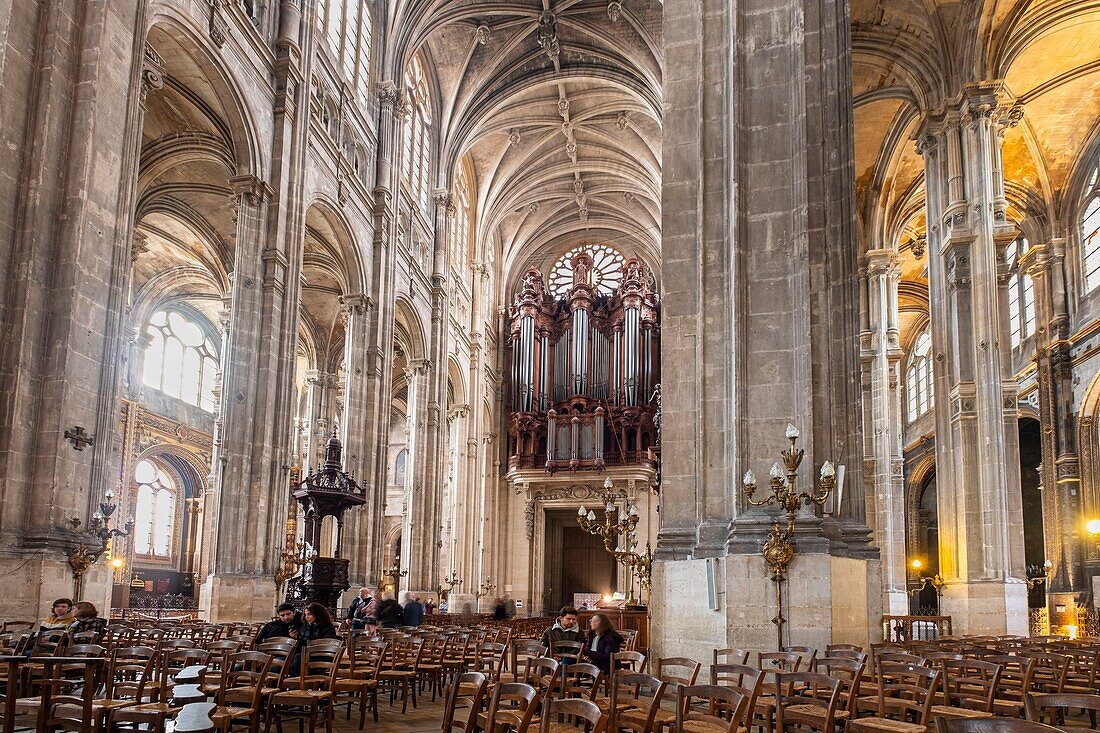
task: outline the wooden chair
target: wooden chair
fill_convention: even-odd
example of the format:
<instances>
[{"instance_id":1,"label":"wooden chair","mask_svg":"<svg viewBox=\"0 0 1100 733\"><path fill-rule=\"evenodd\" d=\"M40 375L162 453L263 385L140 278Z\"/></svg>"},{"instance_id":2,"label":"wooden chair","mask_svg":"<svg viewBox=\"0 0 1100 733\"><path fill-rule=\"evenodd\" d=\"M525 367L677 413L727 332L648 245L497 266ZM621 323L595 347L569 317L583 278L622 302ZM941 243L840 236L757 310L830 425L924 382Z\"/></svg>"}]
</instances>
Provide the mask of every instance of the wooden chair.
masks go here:
<instances>
[{"instance_id":1,"label":"wooden chair","mask_svg":"<svg viewBox=\"0 0 1100 733\"><path fill-rule=\"evenodd\" d=\"M853 652L863 654L865 649L861 646L853 644L838 643L836 644L830 644L826 646L826 656L837 656L833 653L839 651Z\"/></svg>"},{"instance_id":2,"label":"wooden chair","mask_svg":"<svg viewBox=\"0 0 1100 733\"><path fill-rule=\"evenodd\" d=\"M761 670L751 666L740 664L722 664L711 666L711 680L719 686L726 687L740 692L745 698L745 710L742 716L746 723L746 727L750 726L756 713L756 702L763 684L765 673Z\"/></svg>"},{"instance_id":3,"label":"wooden chair","mask_svg":"<svg viewBox=\"0 0 1100 733\"><path fill-rule=\"evenodd\" d=\"M647 663L647 658L645 654L637 651L620 651L611 655L611 668L613 671L626 670L637 673L644 673Z\"/></svg>"},{"instance_id":4,"label":"wooden chair","mask_svg":"<svg viewBox=\"0 0 1100 733\"><path fill-rule=\"evenodd\" d=\"M836 721L844 721L856 715L857 709L856 705L864 673L864 664L858 661L834 657L822 657L816 659L813 664L813 671L821 673L840 681L840 699L834 717Z\"/></svg>"},{"instance_id":5,"label":"wooden chair","mask_svg":"<svg viewBox=\"0 0 1100 733\"><path fill-rule=\"evenodd\" d=\"M808 670L812 669L813 662L817 657L817 650L815 647L803 646L789 646L781 648L781 651L798 654L802 657L802 662L800 666L800 670Z\"/></svg>"},{"instance_id":6,"label":"wooden chair","mask_svg":"<svg viewBox=\"0 0 1100 733\"><path fill-rule=\"evenodd\" d=\"M609 702L610 730L614 733L624 730L634 731L638 733L651 733L654 729L656 717L661 712L661 703L668 684L654 676L642 673L617 671L611 677L611 694Z\"/></svg>"},{"instance_id":7,"label":"wooden chair","mask_svg":"<svg viewBox=\"0 0 1100 733\"><path fill-rule=\"evenodd\" d=\"M713 650L712 666L727 664L732 664L745 665L749 664L750 651L738 648L717 648Z\"/></svg>"},{"instance_id":8,"label":"wooden chair","mask_svg":"<svg viewBox=\"0 0 1100 733\"><path fill-rule=\"evenodd\" d=\"M105 696L94 700L92 705L94 718L98 730L103 729L109 716L119 709L155 701L159 688L155 674L155 664L159 655L155 648L146 646L115 648L107 668Z\"/></svg>"},{"instance_id":9,"label":"wooden chair","mask_svg":"<svg viewBox=\"0 0 1100 733\"><path fill-rule=\"evenodd\" d=\"M993 715L993 705L1003 667L996 663L975 659L947 659L940 662L943 678L944 704L932 706L932 717L967 718L989 717Z\"/></svg>"},{"instance_id":10,"label":"wooden chair","mask_svg":"<svg viewBox=\"0 0 1100 733\"><path fill-rule=\"evenodd\" d=\"M1031 690L1042 693L1055 694L1064 692L1070 664L1071 658L1064 654L1058 654L1023 651L1018 656L1032 659L1035 663L1033 668Z\"/></svg>"},{"instance_id":11,"label":"wooden chair","mask_svg":"<svg viewBox=\"0 0 1100 733\"><path fill-rule=\"evenodd\" d=\"M620 629L619 632L623 639L622 650L637 651L639 633L637 630L627 629Z\"/></svg>"},{"instance_id":12,"label":"wooden chair","mask_svg":"<svg viewBox=\"0 0 1100 733\"><path fill-rule=\"evenodd\" d=\"M380 672L388 647L386 642L369 641L366 637L353 637L347 647L348 652L344 660L347 666L341 665L334 687L334 704L340 704L341 695L347 695L347 713L349 721L352 702L358 697L360 714L359 729L363 729L365 722L365 715L368 705L372 708L374 721L378 723L378 689Z\"/></svg>"},{"instance_id":13,"label":"wooden chair","mask_svg":"<svg viewBox=\"0 0 1100 733\"><path fill-rule=\"evenodd\" d=\"M459 674L446 689L442 733L452 733L456 729L465 733L474 733L477 729L477 716L481 711L485 700L488 687L485 675L475 672Z\"/></svg>"},{"instance_id":14,"label":"wooden chair","mask_svg":"<svg viewBox=\"0 0 1100 733\"><path fill-rule=\"evenodd\" d=\"M509 665L512 673L513 681L518 681L520 677L521 666L527 659L543 657L547 656L547 650L542 645L539 640L531 639L516 639L511 642L511 652Z\"/></svg>"},{"instance_id":15,"label":"wooden chair","mask_svg":"<svg viewBox=\"0 0 1100 733\"><path fill-rule=\"evenodd\" d=\"M95 695L98 689L105 661L102 657L40 657L31 659L31 663L40 664L42 673L37 682L42 693L33 712L37 715L35 730L50 733L56 729L76 730L85 733L103 730L97 723L99 717L95 708ZM81 674L77 679L72 676L73 665L79 665ZM10 719L5 715L5 728L8 729Z\"/></svg>"},{"instance_id":16,"label":"wooden chair","mask_svg":"<svg viewBox=\"0 0 1100 733\"><path fill-rule=\"evenodd\" d=\"M777 690L775 720L775 730L779 733L786 733L790 725L826 733L834 733L843 682L830 676L816 672L802 671L777 674Z\"/></svg>"},{"instance_id":17,"label":"wooden chair","mask_svg":"<svg viewBox=\"0 0 1100 733\"><path fill-rule=\"evenodd\" d=\"M992 711L995 715L1010 717L1024 717L1024 699L1032 690L1035 662L1033 658L1019 656L999 655L984 658L984 661L1002 665L1001 674L994 696Z\"/></svg>"},{"instance_id":18,"label":"wooden chair","mask_svg":"<svg viewBox=\"0 0 1100 733\"><path fill-rule=\"evenodd\" d=\"M1047 717L1051 725L1066 730L1095 729L1095 721L1097 714L1100 710L1100 695L1090 694L1041 693L1025 696L1025 711L1027 720L1040 723L1044 722L1043 718ZM1090 720L1090 726L1069 726L1065 724L1067 712L1072 709L1088 711Z\"/></svg>"},{"instance_id":19,"label":"wooden chair","mask_svg":"<svg viewBox=\"0 0 1100 733\"><path fill-rule=\"evenodd\" d=\"M550 656L561 663L572 663L582 658L583 644L579 642L559 641L551 644Z\"/></svg>"},{"instance_id":20,"label":"wooden chair","mask_svg":"<svg viewBox=\"0 0 1100 733\"><path fill-rule=\"evenodd\" d=\"M1097 688L1097 675L1099 654L1095 651L1089 650L1065 650L1059 653L1069 658L1069 662L1063 691L1069 693L1095 694Z\"/></svg>"},{"instance_id":21,"label":"wooden chair","mask_svg":"<svg viewBox=\"0 0 1100 733\"><path fill-rule=\"evenodd\" d=\"M597 705L589 700L577 699L552 699L546 696L543 700L540 724L540 733L575 733L580 730L589 733L603 733L607 725L608 717Z\"/></svg>"},{"instance_id":22,"label":"wooden chair","mask_svg":"<svg viewBox=\"0 0 1100 733\"><path fill-rule=\"evenodd\" d=\"M525 683L499 683L494 687L488 711L477 718L479 727L486 733L501 733L506 730L512 733L526 733L538 708L539 696L534 687Z\"/></svg>"},{"instance_id":23,"label":"wooden chair","mask_svg":"<svg viewBox=\"0 0 1100 733\"><path fill-rule=\"evenodd\" d=\"M250 733L257 733L264 710L262 702L271 663L271 656L261 652L247 651L234 653L228 656L224 687L219 691L217 698L217 706L211 716L217 728L224 731L229 731L234 721L248 719ZM314 730L315 719L311 718L310 732Z\"/></svg>"},{"instance_id":24,"label":"wooden chair","mask_svg":"<svg viewBox=\"0 0 1100 733\"><path fill-rule=\"evenodd\" d=\"M605 685L605 674L595 665L583 662L561 667L560 677L561 697L566 698L580 698L596 702L600 688Z\"/></svg>"},{"instance_id":25,"label":"wooden chair","mask_svg":"<svg viewBox=\"0 0 1100 733\"><path fill-rule=\"evenodd\" d=\"M674 733L738 733L746 719L747 698L739 691L733 688L713 685L680 685L676 691L676 714L673 729Z\"/></svg>"},{"instance_id":26,"label":"wooden chair","mask_svg":"<svg viewBox=\"0 0 1100 733\"><path fill-rule=\"evenodd\" d=\"M157 692L153 701L117 709L110 712L107 723L108 731L120 724L131 724L137 726L149 726L150 730L159 731L165 730L167 721L180 712L181 706L172 704L172 689L175 684L174 676L189 667L206 664L210 652L193 648L169 648L162 651L156 672L157 682Z\"/></svg>"},{"instance_id":27,"label":"wooden chair","mask_svg":"<svg viewBox=\"0 0 1100 733\"><path fill-rule=\"evenodd\" d=\"M936 719L936 733L1062 733L1058 728L1026 720L988 717L983 719L967 718L955 719L940 717Z\"/></svg>"},{"instance_id":28,"label":"wooden chair","mask_svg":"<svg viewBox=\"0 0 1100 733\"><path fill-rule=\"evenodd\" d=\"M485 674L491 683L499 681L502 673L507 649L506 645L494 642L484 642L476 645L472 671L477 671Z\"/></svg>"},{"instance_id":29,"label":"wooden chair","mask_svg":"<svg viewBox=\"0 0 1100 733\"><path fill-rule=\"evenodd\" d=\"M534 687L543 696L553 696L559 687L559 676L562 665L556 660L548 657L527 658L521 681Z\"/></svg>"},{"instance_id":30,"label":"wooden chair","mask_svg":"<svg viewBox=\"0 0 1100 733\"><path fill-rule=\"evenodd\" d=\"M378 675L379 684L390 687L390 705L392 706L398 686L402 694L402 714L406 712L409 700L411 695L414 710L417 705L415 683L423 645L422 639L401 639L390 642L390 652Z\"/></svg>"},{"instance_id":31,"label":"wooden chair","mask_svg":"<svg viewBox=\"0 0 1100 733\"><path fill-rule=\"evenodd\" d=\"M331 733L334 714L333 692L340 661L344 653L343 643L339 640L325 640L310 642L301 652L300 674L294 677L285 677L280 690L268 695L265 731L269 731L272 722L277 721L280 727L284 719L296 717L302 720L308 717L310 733L315 730L318 715L323 713L327 732Z\"/></svg>"},{"instance_id":32,"label":"wooden chair","mask_svg":"<svg viewBox=\"0 0 1100 733\"><path fill-rule=\"evenodd\" d=\"M846 733L926 733L931 716L931 711L941 680L941 674L938 669L903 663L883 662L877 666L877 708L875 716L857 717L848 721Z\"/></svg>"},{"instance_id":33,"label":"wooden chair","mask_svg":"<svg viewBox=\"0 0 1100 733\"><path fill-rule=\"evenodd\" d=\"M682 657L668 657L658 659L657 666L657 677L669 683L670 686L689 685L695 685L702 665L693 659Z\"/></svg>"}]
</instances>

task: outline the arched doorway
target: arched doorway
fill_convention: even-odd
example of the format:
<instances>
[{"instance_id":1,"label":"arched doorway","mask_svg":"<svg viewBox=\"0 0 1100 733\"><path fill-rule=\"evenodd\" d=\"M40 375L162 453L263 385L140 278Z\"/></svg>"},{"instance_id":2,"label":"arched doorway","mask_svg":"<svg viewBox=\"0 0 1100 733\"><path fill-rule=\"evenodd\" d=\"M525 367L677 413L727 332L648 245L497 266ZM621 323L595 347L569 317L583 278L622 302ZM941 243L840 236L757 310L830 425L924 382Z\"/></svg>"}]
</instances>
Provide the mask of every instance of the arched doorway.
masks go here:
<instances>
[{"instance_id":1,"label":"arched doorway","mask_svg":"<svg viewBox=\"0 0 1100 733\"><path fill-rule=\"evenodd\" d=\"M1023 417L1018 421L1021 482L1021 491L1024 525L1024 552L1028 578L1045 578L1044 565L1046 561L1044 519L1042 501L1041 473L1042 453L1041 430L1039 421L1031 417ZM1033 583L1029 591L1029 608L1042 608L1046 606L1046 582Z\"/></svg>"}]
</instances>

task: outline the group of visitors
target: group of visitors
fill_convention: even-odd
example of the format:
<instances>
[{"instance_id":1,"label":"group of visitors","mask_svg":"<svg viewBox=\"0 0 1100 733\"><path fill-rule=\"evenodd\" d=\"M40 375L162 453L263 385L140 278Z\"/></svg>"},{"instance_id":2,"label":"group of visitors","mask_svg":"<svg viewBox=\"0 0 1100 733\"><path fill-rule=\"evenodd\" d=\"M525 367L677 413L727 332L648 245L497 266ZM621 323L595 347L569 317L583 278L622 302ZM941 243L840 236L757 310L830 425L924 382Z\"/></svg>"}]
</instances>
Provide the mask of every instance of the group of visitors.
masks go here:
<instances>
[{"instance_id":1,"label":"group of visitors","mask_svg":"<svg viewBox=\"0 0 1100 733\"><path fill-rule=\"evenodd\" d=\"M42 632L61 630L73 634L90 631L101 633L106 629L107 620L99 616L97 607L93 603L86 601L75 602L69 598L59 598L53 602L50 614L40 621L37 631Z\"/></svg>"},{"instance_id":2,"label":"group of visitors","mask_svg":"<svg viewBox=\"0 0 1100 733\"><path fill-rule=\"evenodd\" d=\"M563 642L572 642L582 644L581 656L606 673L610 672L612 655L621 651L624 639L614 628L609 618L604 613L596 613L589 619L589 629L586 635L579 623L577 608L566 606L561 609L555 623L541 636L541 644L548 650L553 651L554 645ZM567 659L566 663L572 663L577 660Z\"/></svg>"},{"instance_id":3,"label":"group of visitors","mask_svg":"<svg viewBox=\"0 0 1100 733\"><path fill-rule=\"evenodd\" d=\"M346 620L352 629L365 629L374 632L378 627L393 628L404 626L419 627L423 622L424 616L434 612L434 602L430 597L425 603L421 603L418 594L406 593L404 604L399 603L391 593L379 592L377 596L373 596L369 588L364 587L360 589L357 595L349 605L346 614Z\"/></svg>"}]
</instances>

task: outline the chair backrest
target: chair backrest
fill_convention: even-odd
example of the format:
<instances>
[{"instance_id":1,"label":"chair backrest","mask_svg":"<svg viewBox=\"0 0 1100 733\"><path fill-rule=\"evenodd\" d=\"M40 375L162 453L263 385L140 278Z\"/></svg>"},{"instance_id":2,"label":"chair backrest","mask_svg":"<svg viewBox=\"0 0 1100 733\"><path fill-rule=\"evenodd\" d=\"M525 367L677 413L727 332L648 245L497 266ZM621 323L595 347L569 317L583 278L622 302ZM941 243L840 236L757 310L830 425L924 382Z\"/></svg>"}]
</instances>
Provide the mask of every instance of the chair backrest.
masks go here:
<instances>
[{"instance_id":1,"label":"chair backrest","mask_svg":"<svg viewBox=\"0 0 1100 733\"><path fill-rule=\"evenodd\" d=\"M627 670L637 673L645 672L647 658L645 654L635 651L621 651L612 654L610 667L612 671Z\"/></svg>"},{"instance_id":2,"label":"chair backrest","mask_svg":"<svg viewBox=\"0 0 1100 733\"><path fill-rule=\"evenodd\" d=\"M1022 702L1025 695L1032 690L1033 677L1036 664L1033 658L1019 656L998 655L986 657L982 660L998 664L1002 667L998 685L995 695L996 699Z\"/></svg>"},{"instance_id":3,"label":"chair backrest","mask_svg":"<svg viewBox=\"0 0 1100 733\"><path fill-rule=\"evenodd\" d=\"M444 714L442 733L450 733L456 728L462 731L476 731L477 715L482 709L488 686L486 675L476 672L460 673L447 688L444 704Z\"/></svg>"},{"instance_id":4,"label":"chair backrest","mask_svg":"<svg viewBox=\"0 0 1100 733\"><path fill-rule=\"evenodd\" d=\"M561 665L558 660L546 657L533 657L525 660L524 671L522 675L522 681L533 686L543 695L553 693L558 684Z\"/></svg>"},{"instance_id":5,"label":"chair backrest","mask_svg":"<svg viewBox=\"0 0 1100 733\"><path fill-rule=\"evenodd\" d=\"M1003 667L993 662L975 659L946 659L939 662L943 673L943 686L946 704L971 709L986 713L992 712L992 708L1000 680Z\"/></svg>"},{"instance_id":6,"label":"chair backrest","mask_svg":"<svg viewBox=\"0 0 1100 733\"><path fill-rule=\"evenodd\" d=\"M283 681L289 672L296 645L293 641L289 643L267 642L260 644L256 650L271 656L271 663L269 667L268 676L271 681L271 686L282 687Z\"/></svg>"},{"instance_id":7,"label":"chair backrest","mask_svg":"<svg viewBox=\"0 0 1100 733\"><path fill-rule=\"evenodd\" d=\"M786 646L781 649L781 651L798 654L803 657L799 669L806 670L812 669L812 665L817 656L817 650L815 647L803 646Z\"/></svg>"},{"instance_id":8,"label":"chair backrest","mask_svg":"<svg viewBox=\"0 0 1100 733\"><path fill-rule=\"evenodd\" d=\"M506 709L509 714L509 726L521 731L526 729L538 707L537 703L539 698L537 690L532 686L525 683L505 682L495 685L487 714L487 733L496 733L497 727L497 715L500 710ZM512 723L518 718L519 724L512 726Z\"/></svg>"},{"instance_id":9,"label":"chair backrest","mask_svg":"<svg viewBox=\"0 0 1100 733\"><path fill-rule=\"evenodd\" d=\"M732 688L713 685L681 685L677 687L676 718L675 731L684 731L686 722L696 722L696 727L714 733L736 733L746 719L748 700L742 692Z\"/></svg>"},{"instance_id":10,"label":"chair backrest","mask_svg":"<svg viewBox=\"0 0 1100 733\"><path fill-rule=\"evenodd\" d=\"M702 665L693 659L682 657L666 657L658 659L657 676L672 685L695 685Z\"/></svg>"},{"instance_id":11,"label":"chair backrest","mask_svg":"<svg viewBox=\"0 0 1100 733\"><path fill-rule=\"evenodd\" d=\"M353 637L348 646L348 656L351 661L351 670L354 676L364 679L377 679L388 650L388 644L384 641L373 641L366 637Z\"/></svg>"},{"instance_id":12,"label":"chair backrest","mask_svg":"<svg viewBox=\"0 0 1100 733\"><path fill-rule=\"evenodd\" d=\"M836 659L847 659L853 661L864 663L868 662L868 655L863 652L844 649L833 649L827 653L825 657L819 657L819 659L823 658Z\"/></svg>"},{"instance_id":13,"label":"chair backrest","mask_svg":"<svg viewBox=\"0 0 1100 733\"><path fill-rule=\"evenodd\" d=\"M1065 654L1059 654L1023 651L1018 656L1029 658L1035 661L1032 677L1032 685L1034 689L1043 693L1061 693L1064 689L1072 658Z\"/></svg>"},{"instance_id":14,"label":"chair backrest","mask_svg":"<svg viewBox=\"0 0 1100 733\"><path fill-rule=\"evenodd\" d=\"M165 649L193 649L197 647L193 640L180 638L178 639L172 639L164 641L161 646Z\"/></svg>"},{"instance_id":15,"label":"chair backrest","mask_svg":"<svg viewBox=\"0 0 1100 733\"><path fill-rule=\"evenodd\" d=\"M831 644L826 646L826 656L838 656L833 652L841 651L861 653L864 653L864 648L860 645L841 643Z\"/></svg>"},{"instance_id":16,"label":"chair backrest","mask_svg":"<svg viewBox=\"0 0 1100 733\"><path fill-rule=\"evenodd\" d=\"M620 629L619 632L623 638L622 649L632 651L637 651L637 647L639 635L638 630L626 629Z\"/></svg>"},{"instance_id":17,"label":"chair backrest","mask_svg":"<svg viewBox=\"0 0 1100 733\"><path fill-rule=\"evenodd\" d=\"M1088 710L1093 718L1100 709L1100 695L1092 694L1039 693L1033 693L1024 697L1026 720L1043 723L1044 715L1050 715L1052 725L1056 725L1065 719L1065 713L1071 709Z\"/></svg>"},{"instance_id":18,"label":"chair backrest","mask_svg":"<svg viewBox=\"0 0 1100 733\"><path fill-rule=\"evenodd\" d=\"M607 715L593 701L581 699L553 699L549 697L545 697L542 704L541 729L542 733L550 733L552 724L559 723L553 728L560 731L561 724L591 733L603 733L607 725Z\"/></svg>"},{"instance_id":19,"label":"chair backrest","mask_svg":"<svg viewBox=\"0 0 1100 733\"><path fill-rule=\"evenodd\" d=\"M221 652L231 654L241 651L241 642L230 640L218 640L216 641L209 641L204 644L204 648L213 653Z\"/></svg>"},{"instance_id":20,"label":"chair backrest","mask_svg":"<svg viewBox=\"0 0 1100 733\"><path fill-rule=\"evenodd\" d=\"M539 640L531 639L515 639L511 641L511 670L514 676L518 678L523 663L526 659L540 657L544 657L548 655L548 651L544 648Z\"/></svg>"},{"instance_id":21,"label":"chair backrest","mask_svg":"<svg viewBox=\"0 0 1100 733\"><path fill-rule=\"evenodd\" d=\"M114 648L108 669L105 694L107 699L144 701L147 685L151 690L155 683L153 675L157 654L156 648L147 646L132 646Z\"/></svg>"},{"instance_id":22,"label":"chair backrest","mask_svg":"<svg viewBox=\"0 0 1100 733\"><path fill-rule=\"evenodd\" d=\"M936 668L904 663L882 662L877 666L878 688L878 717L886 717L889 704L891 712L907 711L914 719L909 721L927 727L930 717L930 713L940 685L942 677L940 670Z\"/></svg>"},{"instance_id":23,"label":"chair backrest","mask_svg":"<svg viewBox=\"0 0 1100 733\"><path fill-rule=\"evenodd\" d=\"M758 667L763 670L779 670L783 672L793 673L802 670L804 658L803 654L795 652L763 652L758 654Z\"/></svg>"},{"instance_id":24,"label":"chair backrest","mask_svg":"<svg viewBox=\"0 0 1100 733\"><path fill-rule=\"evenodd\" d=\"M936 720L936 733L1062 733L1062 729L1044 724L1021 719L1001 718L960 718L954 719L938 716Z\"/></svg>"},{"instance_id":25,"label":"chair backrest","mask_svg":"<svg viewBox=\"0 0 1100 733\"><path fill-rule=\"evenodd\" d=\"M855 715L857 698L864 672L864 663L850 659L829 656L816 659L813 664L813 671L821 673L836 679L841 683L840 694L840 710L847 710L853 716Z\"/></svg>"},{"instance_id":26,"label":"chair backrest","mask_svg":"<svg viewBox=\"0 0 1100 733\"><path fill-rule=\"evenodd\" d=\"M322 639L313 641L306 645L301 654L301 666L298 680L300 689L313 689L332 690L344 652L343 642L339 640Z\"/></svg>"},{"instance_id":27,"label":"chair backrest","mask_svg":"<svg viewBox=\"0 0 1100 733\"><path fill-rule=\"evenodd\" d=\"M98 692L105 659L98 657L67 657L55 656L43 660L42 677L37 679L42 683L42 708L43 717L39 717L39 730L53 730L57 727L70 730L91 730L90 722L93 718L93 704ZM50 694L53 689L62 689L62 685L72 691L67 694ZM5 729L13 721L5 720Z\"/></svg>"},{"instance_id":28,"label":"chair backrest","mask_svg":"<svg viewBox=\"0 0 1100 733\"><path fill-rule=\"evenodd\" d=\"M738 648L717 648L713 650L712 665L734 664L743 665L749 664L750 651Z\"/></svg>"},{"instance_id":29,"label":"chair backrest","mask_svg":"<svg viewBox=\"0 0 1100 733\"><path fill-rule=\"evenodd\" d=\"M259 710L263 694L263 689L268 676L272 658L269 654L253 651L247 651L230 654L227 660L227 668L224 683L218 693L218 701L220 705L226 705L225 696L227 691L236 688L249 688L252 692L252 699L247 707L253 711Z\"/></svg>"},{"instance_id":30,"label":"chair backrest","mask_svg":"<svg viewBox=\"0 0 1100 733\"><path fill-rule=\"evenodd\" d=\"M561 696L565 698L576 697L589 699L594 701L601 686L604 682L604 673L594 664L581 662L576 664L566 665L560 668L560 680Z\"/></svg>"},{"instance_id":31,"label":"chair backrest","mask_svg":"<svg viewBox=\"0 0 1100 733\"><path fill-rule=\"evenodd\" d=\"M484 642L476 645L473 671L478 671L487 675L491 681L499 680L507 649L506 645L493 642Z\"/></svg>"},{"instance_id":32,"label":"chair backrest","mask_svg":"<svg viewBox=\"0 0 1100 733\"><path fill-rule=\"evenodd\" d=\"M612 718L611 725L612 730L618 730L617 711L623 703L629 701L631 707L636 708L643 713L644 722L638 724L637 730L650 731L653 727L653 722L667 687L667 682L654 676L643 673L617 671L612 675L610 705Z\"/></svg>"},{"instance_id":33,"label":"chair backrest","mask_svg":"<svg viewBox=\"0 0 1100 733\"><path fill-rule=\"evenodd\" d=\"M68 641L68 634L63 630L52 630L40 632L35 638L32 656L58 656L63 653Z\"/></svg>"},{"instance_id":34,"label":"chair backrest","mask_svg":"<svg viewBox=\"0 0 1100 733\"><path fill-rule=\"evenodd\" d=\"M550 656L560 661L562 658L579 659L583 648L583 644L578 642L566 641L558 641L551 644Z\"/></svg>"}]
</instances>

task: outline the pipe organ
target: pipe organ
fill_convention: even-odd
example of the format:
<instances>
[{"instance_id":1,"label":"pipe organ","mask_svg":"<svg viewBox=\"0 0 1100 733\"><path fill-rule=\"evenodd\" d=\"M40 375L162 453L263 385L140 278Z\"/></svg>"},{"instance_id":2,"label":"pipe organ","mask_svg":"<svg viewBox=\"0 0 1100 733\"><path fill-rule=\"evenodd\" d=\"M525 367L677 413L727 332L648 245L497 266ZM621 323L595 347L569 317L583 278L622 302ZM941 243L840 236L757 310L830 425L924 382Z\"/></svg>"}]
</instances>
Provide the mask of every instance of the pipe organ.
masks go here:
<instances>
[{"instance_id":1,"label":"pipe organ","mask_svg":"<svg viewBox=\"0 0 1100 733\"><path fill-rule=\"evenodd\" d=\"M622 280L611 294L601 294L592 284L593 258L582 250L571 259L573 283L564 297L554 298L547 290L542 273L536 268L526 270L508 316L509 404L509 470L543 468L550 472L561 470L601 470L607 465L641 464L656 468L652 449L656 441L652 395L660 380L658 300L642 262L632 258L622 263Z\"/></svg>"}]
</instances>

